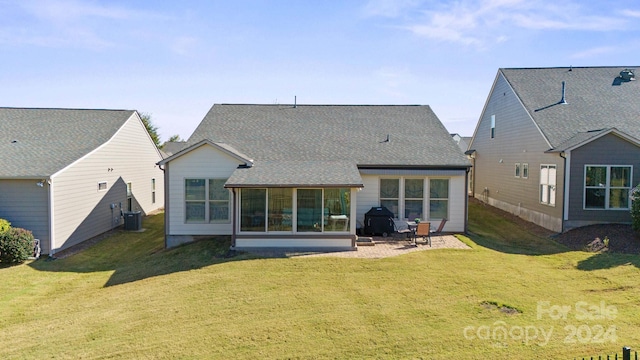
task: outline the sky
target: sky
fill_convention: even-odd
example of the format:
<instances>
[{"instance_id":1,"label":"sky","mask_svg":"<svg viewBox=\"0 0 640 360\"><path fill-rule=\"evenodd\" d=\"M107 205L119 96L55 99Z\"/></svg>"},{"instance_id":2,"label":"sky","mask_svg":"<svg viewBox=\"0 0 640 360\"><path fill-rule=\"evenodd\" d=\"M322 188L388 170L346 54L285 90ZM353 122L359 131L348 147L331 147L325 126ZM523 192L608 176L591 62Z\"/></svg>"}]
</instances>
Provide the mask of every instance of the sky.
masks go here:
<instances>
[{"instance_id":1,"label":"sky","mask_svg":"<svg viewBox=\"0 0 640 360\"><path fill-rule=\"evenodd\" d=\"M215 103L292 104L295 98L298 104L429 104L450 133L472 136L499 67L636 66L640 63L640 1L475 0L441 1L417 0L204 0L200 1L132 0L0 0L0 107L127 109L149 114L163 141L176 134L186 140Z\"/></svg>"}]
</instances>

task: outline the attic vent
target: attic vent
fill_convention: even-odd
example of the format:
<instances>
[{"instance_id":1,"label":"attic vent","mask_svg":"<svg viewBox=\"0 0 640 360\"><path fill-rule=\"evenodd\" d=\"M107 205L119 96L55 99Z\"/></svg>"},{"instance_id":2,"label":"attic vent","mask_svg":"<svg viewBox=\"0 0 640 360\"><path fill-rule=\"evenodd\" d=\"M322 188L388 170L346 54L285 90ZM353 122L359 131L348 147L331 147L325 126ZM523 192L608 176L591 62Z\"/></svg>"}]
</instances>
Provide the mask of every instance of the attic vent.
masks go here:
<instances>
[{"instance_id":1,"label":"attic vent","mask_svg":"<svg viewBox=\"0 0 640 360\"><path fill-rule=\"evenodd\" d=\"M620 78L624 81L631 81L636 80L635 77L634 70L630 69L626 69L620 72Z\"/></svg>"}]
</instances>

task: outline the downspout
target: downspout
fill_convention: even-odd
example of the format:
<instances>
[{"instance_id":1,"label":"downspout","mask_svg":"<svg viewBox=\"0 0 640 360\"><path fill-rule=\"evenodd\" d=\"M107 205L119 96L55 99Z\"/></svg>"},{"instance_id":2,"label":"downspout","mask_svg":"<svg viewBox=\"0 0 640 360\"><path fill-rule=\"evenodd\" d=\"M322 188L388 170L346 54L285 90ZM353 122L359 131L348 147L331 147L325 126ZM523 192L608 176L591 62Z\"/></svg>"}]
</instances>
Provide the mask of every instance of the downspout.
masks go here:
<instances>
[{"instance_id":1,"label":"downspout","mask_svg":"<svg viewBox=\"0 0 640 360\"><path fill-rule=\"evenodd\" d=\"M569 200L568 202L570 183L569 185L570 173L570 160L565 155L567 154L563 151L558 154L564 160L563 169L564 167L563 186L563 201L561 223L561 232L564 232L564 228L565 220L568 220L567 215L568 217L568 212Z\"/></svg>"},{"instance_id":2,"label":"downspout","mask_svg":"<svg viewBox=\"0 0 640 360\"><path fill-rule=\"evenodd\" d=\"M236 245L236 239L237 217L237 197L236 188L232 188L233 200L233 208L232 225L231 249L235 249Z\"/></svg>"},{"instance_id":3,"label":"downspout","mask_svg":"<svg viewBox=\"0 0 640 360\"><path fill-rule=\"evenodd\" d=\"M49 257L53 259L55 252L54 248L55 248L54 224L53 197L53 192L52 179L47 179L46 183L48 187L48 196L47 200L48 204L47 203L48 211L48 220L49 242Z\"/></svg>"},{"instance_id":4,"label":"downspout","mask_svg":"<svg viewBox=\"0 0 640 360\"><path fill-rule=\"evenodd\" d=\"M164 209L165 207L164 216L164 249L168 248L168 234L170 233L169 228L170 224L169 219L169 198L168 193L169 195L168 186L169 183L168 178L168 173L166 169L166 165L158 165L163 172L163 176L164 180L163 182L164 192L163 196L164 198Z\"/></svg>"},{"instance_id":5,"label":"downspout","mask_svg":"<svg viewBox=\"0 0 640 360\"><path fill-rule=\"evenodd\" d=\"M464 225L464 233L467 234L468 232L468 218L469 194L468 190L469 184L469 176L470 168L467 168L465 172L465 190L464 194L465 204Z\"/></svg>"}]
</instances>

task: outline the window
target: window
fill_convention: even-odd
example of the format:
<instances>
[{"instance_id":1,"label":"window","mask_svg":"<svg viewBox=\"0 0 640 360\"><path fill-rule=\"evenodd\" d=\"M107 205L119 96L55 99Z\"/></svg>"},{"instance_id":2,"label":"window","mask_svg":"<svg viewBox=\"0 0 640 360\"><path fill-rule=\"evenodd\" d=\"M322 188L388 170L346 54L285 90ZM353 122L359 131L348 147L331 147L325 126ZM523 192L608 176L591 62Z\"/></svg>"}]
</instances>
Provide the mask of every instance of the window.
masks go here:
<instances>
[{"instance_id":1,"label":"window","mask_svg":"<svg viewBox=\"0 0 640 360\"><path fill-rule=\"evenodd\" d=\"M394 217L398 217L399 205L399 179L380 179L380 205L385 207L393 213Z\"/></svg>"},{"instance_id":2,"label":"window","mask_svg":"<svg viewBox=\"0 0 640 360\"><path fill-rule=\"evenodd\" d=\"M186 222L205 222L206 187L206 183L205 179L185 179L185 191L186 213Z\"/></svg>"},{"instance_id":3,"label":"window","mask_svg":"<svg viewBox=\"0 0 640 360\"><path fill-rule=\"evenodd\" d=\"M322 230L323 217L322 194L322 189L299 189L297 192L297 232L321 232Z\"/></svg>"},{"instance_id":4,"label":"window","mask_svg":"<svg viewBox=\"0 0 640 360\"><path fill-rule=\"evenodd\" d=\"M424 179L405 179L404 198L404 218L411 220L418 218L422 219L423 217Z\"/></svg>"},{"instance_id":5,"label":"window","mask_svg":"<svg viewBox=\"0 0 640 360\"><path fill-rule=\"evenodd\" d=\"M103 182L99 182L98 185L98 191L102 191L107 190L107 182L105 181Z\"/></svg>"},{"instance_id":6,"label":"window","mask_svg":"<svg viewBox=\"0 0 640 360\"><path fill-rule=\"evenodd\" d=\"M540 169L540 202L547 205L555 206L556 190L556 165L541 165Z\"/></svg>"},{"instance_id":7,"label":"window","mask_svg":"<svg viewBox=\"0 0 640 360\"><path fill-rule=\"evenodd\" d=\"M292 219L293 197L293 191L289 188L268 189L268 231L292 231Z\"/></svg>"},{"instance_id":8,"label":"window","mask_svg":"<svg viewBox=\"0 0 640 360\"><path fill-rule=\"evenodd\" d=\"M224 187L227 179L209 179L209 187L208 191L209 197L209 222L228 222L230 218L230 195L229 190Z\"/></svg>"},{"instance_id":9,"label":"window","mask_svg":"<svg viewBox=\"0 0 640 360\"><path fill-rule=\"evenodd\" d=\"M490 138L492 138L492 140L495 136L495 115L491 115L491 123L490 134Z\"/></svg>"},{"instance_id":10,"label":"window","mask_svg":"<svg viewBox=\"0 0 640 360\"><path fill-rule=\"evenodd\" d=\"M527 179L529 174L528 167L528 163L523 163L522 166L522 178Z\"/></svg>"},{"instance_id":11,"label":"window","mask_svg":"<svg viewBox=\"0 0 640 360\"><path fill-rule=\"evenodd\" d=\"M350 198L351 192L349 188L332 188L328 189L324 189L324 227L324 231L329 232L348 231L350 208Z\"/></svg>"},{"instance_id":12,"label":"window","mask_svg":"<svg viewBox=\"0 0 640 360\"><path fill-rule=\"evenodd\" d=\"M151 185L152 189L152 194L151 192L152 198L152 203L155 204L156 200L156 191L155 193L156 187L155 178L153 178L151 179L152 183Z\"/></svg>"},{"instance_id":13,"label":"window","mask_svg":"<svg viewBox=\"0 0 640 360\"><path fill-rule=\"evenodd\" d=\"M514 175L517 179L518 178L521 176L521 165L520 163L516 163L515 166L515 170Z\"/></svg>"},{"instance_id":14,"label":"window","mask_svg":"<svg viewBox=\"0 0 640 360\"><path fill-rule=\"evenodd\" d=\"M240 231L247 232L344 232L349 231L349 221L351 209L351 188L301 189L297 189L295 193L293 188L269 188L267 189L242 189L240 194L241 198L240 211Z\"/></svg>"},{"instance_id":15,"label":"window","mask_svg":"<svg viewBox=\"0 0 640 360\"><path fill-rule=\"evenodd\" d=\"M228 222L230 218L230 197L228 189L223 187L227 179L186 179L185 182L185 218L186 222Z\"/></svg>"},{"instance_id":16,"label":"window","mask_svg":"<svg viewBox=\"0 0 640 360\"><path fill-rule=\"evenodd\" d=\"M585 176L584 209L629 209L629 197L631 186L631 182L632 166L627 166L585 165Z\"/></svg>"},{"instance_id":17,"label":"window","mask_svg":"<svg viewBox=\"0 0 640 360\"><path fill-rule=\"evenodd\" d=\"M266 189L241 189L241 196L240 227L241 231L263 232L267 230L265 226L266 222Z\"/></svg>"},{"instance_id":18,"label":"window","mask_svg":"<svg viewBox=\"0 0 640 360\"><path fill-rule=\"evenodd\" d=\"M127 211L133 211L133 201L132 188L132 184L133 183L129 182L126 184L127 188Z\"/></svg>"},{"instance_id":19,"label":"window","mask_svg":"<svg viewBox=\"0 0 640 360\"><path fill-rule=\"evenodd\" d=\"M430 185L429 189L430 197L429 212L430 210L429 216L430 220L448 218L448 207L449 185L449 179L430 179Z\"/></svg>"}]
</instances>

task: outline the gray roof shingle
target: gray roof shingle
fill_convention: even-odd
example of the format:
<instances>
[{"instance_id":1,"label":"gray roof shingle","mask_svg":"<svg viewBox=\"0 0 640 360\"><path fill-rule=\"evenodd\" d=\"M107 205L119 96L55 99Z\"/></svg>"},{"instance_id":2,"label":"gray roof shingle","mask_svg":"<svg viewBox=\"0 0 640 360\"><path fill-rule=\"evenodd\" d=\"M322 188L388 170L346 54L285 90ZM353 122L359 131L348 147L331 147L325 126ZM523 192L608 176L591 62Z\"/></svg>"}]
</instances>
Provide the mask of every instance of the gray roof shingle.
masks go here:
<instances>
[{"instance_id":1,"label":"gray roof shingle","mask_svg":"<svg viewBox=\"0 0 640 360\"><path fill-rule=\"evenodd\" d=\"M597 130L614 128L636 139L640 138L640 81L623 81L619 74L626 69L640 69L640 67L624 66L622 67L587 67L500 69L502 73L553 148L563 148L592 137ZM565 99L568 104L558 104L562 97L562 84L565 80Z\"/></svg>"},{"instance_id":2,"label":"gray roof shingle","mask_svg":"<svg viewBox=\"0 0 640 360\"><path fill-rule=\"evenodd\" d=\"M190 146L204 139L229 144L256 160L305 161L349 161L361 166L435 166L468 167L469 162L429 106L407 105L299 105L249 105L215 104L187 142Z\"/></svg>"},{"instance_id":3,"label":"gray roof shingle","mask_svg":"<svg viewBox=\"0 0 640 360\"><path fill-rule=\"evenodd\" d=\"M52 175L107 142L124 124L136 112L132 110L100 110L66 109L10 108L0 108L0 178L26 178L47 177Z\"/></svg>"},{"instance_id":4,"label":"gray roof shingle","mask_svg":"<svg viewBox=\"0 0 640 360\"><path fill-rule=\"evenodd\" d=\"M255 163L251 168L237 168L226 183L226 187L275 187L279 186L296 187L363 187L363 182L357 167L354 163L343 161L263 161Z\"/></svg>"}]
</instances>

